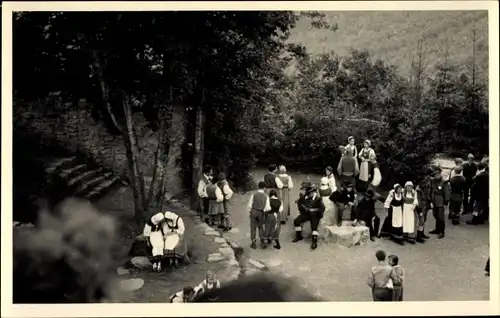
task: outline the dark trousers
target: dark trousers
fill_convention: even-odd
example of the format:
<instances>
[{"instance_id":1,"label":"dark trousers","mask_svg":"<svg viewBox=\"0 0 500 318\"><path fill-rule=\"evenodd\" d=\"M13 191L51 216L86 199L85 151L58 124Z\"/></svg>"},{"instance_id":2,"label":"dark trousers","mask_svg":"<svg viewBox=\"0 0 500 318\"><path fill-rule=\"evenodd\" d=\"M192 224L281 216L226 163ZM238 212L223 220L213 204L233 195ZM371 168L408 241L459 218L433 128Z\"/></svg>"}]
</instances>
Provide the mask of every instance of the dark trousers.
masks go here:
<instances>
[{"instance_id":1,"label":"dark trousers","mask_svg":"<svg viewBox=\"0 0 500 318\"><path fill-rule=\"evenodd\" d=\"M394 286L392 294L392 301L403 301L403 286Z\"/></svg>"},{"instance_id":2,"label":"dark trousers","mask_svg":"<svg viewBox=\"0 0 500 318\"><path fill-rule=\"evenodd\" d=\"M311 231L316 231L318 230L318 226L322 216L317 214L311 213L302 213L294 219L293 223L295 228L297 228L301 227L302 223L309 221L310 221L311 227Z\"/></svg>"},{"instance_id":3,"label":"dark trousers","mask_svg":"<svg viewBox=\"0 0 500 318\"><path fill-rule=\"evenodd\" d=\"M439 235L440 234L444 234L445 232L445 218L444 207L434 207L433 210L433 215L436 221L436 226L435 228Z\"/></svg>"},{"instance_id":4,"label":"dark trousers","mask_svg":"<svg viewBox=\"0 0 500 318\"><path fill-rule=\"evenodd\" d=\"M474 205L474 212L477 213L477 219L483 222L489 219L489 203L487 199L485 199L479 198L481 199L476 199Z\"/></svg>"},{"instance_id":5,"label":"dark trousers","mask_svg":"<svg viewBox=\"0 0 500 318\"><path fill-rule=\"evenodd\" d=\"M450 201L449 204L449 209L452 220L459 220L460 217L461 207L463 203L462 200L458 200L460 201Z\"/></svg>"},{"instance_id":6,"label":"dark trousers","mask_svg":"<svg viewBox=\"0 0 500 318\"><path fill-rule=\"evenodd\" d=\"M392 298L393 290L390 289L385 287L384 288L380 288L376 287L372 289L372 293L373 301L392 301Z\"/></svg>"},{"instance_id":7,"label":"dark trousers","mask_svg":"<svg viewBox=\"0 0 500 318\"><path fill-rule=\"evenodd\" d=\"M250 237L252 242L256 242L257 229L258 231L259 238L262 242L263 241L265 236L264 229L265 215L263 211L260 211L253 209L250 212Z\"/></svg>"},{"instance_id":8,"label":"dark trousers","mask_svg":"<svg viewBox=\"0 0 500 318\"><path fill-rule=\"evenodd\" d=\"M486 263L485 270L485 272L490 273L490 259L489 257Z\"/></svg>"},{"instance_id":9,"label":"dark trousers","mask_svg":"<svg viewBox=\"0 0 500 318\"><path fill-rule=\"evenodd\" d=\"M352 184L355 189L356 179L354 175L348 175L350 176L344 175L340 175L340 182L342 186L345 186L350 183Z\"/></svg>"},{"instance_id":10,"label":"dark trousers","mask_svg":"<svg viewBox=\"0 0 500 318\"><path fill-rule=\"evenodd\" d=\"M370 237L374 237L378 235L380 227L380 218L376 215L375 215L368 218L364 218L363 220L368 228L369 228Z\"/></svg>"},{"instance_id":11,"label":"dark trousers","mask_svg":"<svg viewBox=\"0 0 500 318\"><path fill-rule=\"evenodd\" d=\"M472 207L472 200L469 199L470 192L473 182L472 180L467 180L465 184L464 185L464 190L463 205L463 209L466 213L471 211Z\"/></svg>"},{"instance_id":12,"label":"dark trousers","mask_svg":"<svg viewBox=\"0 0 500 318\"><path fill-rule=\"evenodd\" d=\"M201 217L203 217L208 218L209 202L210 201L206 198L201 198L200 206L199 211L200 218Z\"/></svg>"}]
</instances>

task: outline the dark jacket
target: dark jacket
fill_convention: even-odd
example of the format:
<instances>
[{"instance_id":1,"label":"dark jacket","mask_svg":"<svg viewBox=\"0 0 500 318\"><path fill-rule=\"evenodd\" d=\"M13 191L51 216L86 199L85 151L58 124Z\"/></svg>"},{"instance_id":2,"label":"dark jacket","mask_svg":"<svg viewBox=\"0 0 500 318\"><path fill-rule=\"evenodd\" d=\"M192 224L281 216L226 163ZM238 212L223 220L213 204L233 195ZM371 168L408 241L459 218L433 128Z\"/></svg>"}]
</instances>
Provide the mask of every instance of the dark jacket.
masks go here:
<instances>
[{"instance_id":1,"label":"dark jacket","mask_svg":"<svg viewBox=\"0 0 500 318\"><path fill-rule=\"evenodd\" d=\"M449 183L445 181L442 179L437 180L433 179L431 182L430 196L430 200L434 207L438 208L442 208L448 205L450 198L450 194Z\"/></svg>"},{"instance_id":2,"label":"dark jacket","mask_svg":"<svg viewBox=\"0 0 500 318\"><path fill-rule=\"evenodd\" d=\"M482 171L475 177L473 186L472 187L472 191L471 191L474 199L476 200L480 200L485 201L489 199L489 173L486 171Z\"/></svg>"},{"instance_id":3,"label":"dark jacket","mask_svg":"<svg viewBox=\"0 0 500 318\"><path fill-rule=\"evenodd\" d=\"M298 209L301 214L316 214L322 217L324 213L325 209L322 199L318 194L314 199L309 199L304 196L305 197L302 197L297 201Z\"/></svg>"},{"instance_id":4,"label":"dark jacket","mask_svg":"<svg viewBox=\"0 0 500 318\"><path fill-rule=\"evenodd\" d=\"M375 203L376 201L372 198L363 197L358 203L356 207L356 218L359 220L371 220L375 215Z\"/></svg>"},{"instance_id":5,"label":"dark jacket","mask_svg":"<svg viewBox=\"0 0 500 318\"><path fill-rule=\"evenodd\" d=\"M465 190L466 178L461 175L455 175L449 181L451 193L450 197L450 201L458 202L462 202L464 194Z\"/></svg>"},{"instance_id":6,"label":"dark jacket","mask_svg":"<svg viewBox=\"0 0 500 318\"><path fill-rule=\"evenodd\" d=\"M339 190L341 189L339 189L332 193L332 195L328 198L335 203L347 204L350 202L354 202L355 198L355 194L354 191L349 192L345 189Z\"/></svg>"},{"instance_id":7,"label":"dark jacket","mask_svg":"<svg viewBox=\"0 0 500 318\"><path fill-rule=\"evenodd\" d=\"M474 162L470 163L468 162L464 162L462 166L463 166L463 175L466 179L467 181L471 182L476 174L478 169L477 164Z\"/></svg>"}]
</instances>

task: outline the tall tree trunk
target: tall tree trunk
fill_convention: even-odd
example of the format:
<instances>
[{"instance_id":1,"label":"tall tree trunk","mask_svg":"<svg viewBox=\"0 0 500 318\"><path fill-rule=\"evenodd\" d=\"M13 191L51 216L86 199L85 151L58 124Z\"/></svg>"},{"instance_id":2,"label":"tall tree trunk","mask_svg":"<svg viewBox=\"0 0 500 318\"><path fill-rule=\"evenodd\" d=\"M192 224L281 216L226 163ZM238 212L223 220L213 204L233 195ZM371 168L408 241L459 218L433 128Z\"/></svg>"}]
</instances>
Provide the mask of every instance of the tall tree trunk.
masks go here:
<instances>
[{"instance_id":1,"label":"tall tree trunk","mask_svg":"<svg viewBox=\"0 0 500 318\"><path fill-rule=\"evenodd\" d=\"M101 58L97 50L92 50L92 67L98 79L101 90L103 101L105 104L107 112L116 128L120 131L123 137L126 152L127 162L129 169L129 174L133 192L134 200L134 206L135 218L138 222L142 220L144 208L144 184L139 167L139 155L136 137L133 129L132 114L128 98L124 93L123 106L125 121L125 130L119 122L113 111L109 96L109 88L103 74L103 66Z\"/></svg>"},{"instance_id":2,"label":"tall tree trunk","mask_svg":"<svg viewBox=\"0 0 500 318\"><path fill-rule=\"evenodd\" d=\"M184 105L177 103L172 106L170 125L168 132L168 138L169 142L168 153L168 157L166 163L165 191L169 193L169 195L175 196L184 195L184 190L182 185L183 181L182 160L183 146L186 139L187 124L186 115L186 111Z\"/></svg>"},{"instance_id":3,"label":"tall tree trunk","mask_svg":"<svg viewBox=\"0 0 500 318\"><path fill-rule=\"evenodd\" d=\"M129 99L127 94L123 92L123 96L122 103L126 126L126 130L124 136L127 157L134 196L135 215L136 221L141 222L144 216L144 212L147 208L145 205L145 196L144 181L139 162L140 154L138 143L133 124L132 111Z\"/></svg>"},{"instance_id":4,"label":"tall tree trunk","mask_svg":"<svg viewBox=\"0 0 500 318\"><path fill-rule=\"evenodd\" d=\"M198 209L200 203L199 198L197 192L197 186L200 179L202 175L204 151L204 133L205 115L202 103L200 103L196 108L196 112L195 129L194 138L192 166L192 184L191 207L193 209Z\"/></svg>"}]
</instances>

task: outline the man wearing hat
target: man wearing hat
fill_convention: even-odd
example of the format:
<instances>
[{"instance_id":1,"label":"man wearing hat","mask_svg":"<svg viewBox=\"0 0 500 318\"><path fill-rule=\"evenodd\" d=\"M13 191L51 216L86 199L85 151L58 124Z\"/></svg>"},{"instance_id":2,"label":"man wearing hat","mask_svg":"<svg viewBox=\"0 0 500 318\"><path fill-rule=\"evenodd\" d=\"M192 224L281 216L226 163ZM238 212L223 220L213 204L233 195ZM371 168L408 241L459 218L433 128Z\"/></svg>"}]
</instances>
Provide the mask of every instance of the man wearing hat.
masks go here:
<instances>
[{"instance_id":1,"label":"man wearing hat","mask_svg":"<svg viewBox=\"0 0 500 318\"><path fill-rule=\"evenodd\" d=\"M429 232L431 234L437 234L439 239L444 238L445 234L445 210L449 203L450 195L449 184L443 180L441 167L436 167L434 173L434 177L431 182L430 195L430 202L434 217L436 221L435 229Z\"/></svg>"},{"instance_id":2,"label":"man wearing hat","mask_svg":"<svg viewBox=\"0 0 500 318\"><path fill-rule=\"evenodd\" d=\"M342 226L342 219L355 220L355 207L354 209L355 202L355 198L354 185L351 183L347 183L346 185L339 188L330 196L330 200L334 202L337 212L337 226L340 227Z\"/></svg>"},{"instance_id":3,"label":"man wearing hat","mask_svg":"<svg viewBox=\"0 0 500 318\"><path fill-rule=\"evenodd\" d=\"M471 152L467 157L467 161L463 163L463 169L462 174L466 181L464 185L463 208L463 213L466 214L471 212L470 191L472 186L474 182L474 178L478 170L477 164L474 161L474 156Z\"/></svg>"},{"instance_id":4,"label":"man wearing hat","mask_svg":"<svg viewBox=\"0 0 500 318\"><path fill-rule=\"evenodd\" d=\"M322 199L318 194L315 186L310 186L305 189L305 195L297 201L298 209L300 214L295 218L293 223L295 228L296 236L292 242L296 243L297 242L303 240L302 231L302 223L309 221L311 225L312 236L312 240L311 249L317 249L318 234L319 236L318 227L320 221L323 216L325 209Z\"/></svg>"},{"instance_id":5,"label":"man wearing hat","mask_svg":"<svg viewBox=\"0 0 500 318\"><path fill-rule=\"evenodd\" d=\"M380 226L380 218L376 215L375 208L375 202L380 196L374 192L370 188L367 191L363 193L363 196L356 206L356 221L358 220L364 222L367 227L369 228L370 238L371 241L375 241L375 238L378 234Z\"/></svg>"}]
</instances>

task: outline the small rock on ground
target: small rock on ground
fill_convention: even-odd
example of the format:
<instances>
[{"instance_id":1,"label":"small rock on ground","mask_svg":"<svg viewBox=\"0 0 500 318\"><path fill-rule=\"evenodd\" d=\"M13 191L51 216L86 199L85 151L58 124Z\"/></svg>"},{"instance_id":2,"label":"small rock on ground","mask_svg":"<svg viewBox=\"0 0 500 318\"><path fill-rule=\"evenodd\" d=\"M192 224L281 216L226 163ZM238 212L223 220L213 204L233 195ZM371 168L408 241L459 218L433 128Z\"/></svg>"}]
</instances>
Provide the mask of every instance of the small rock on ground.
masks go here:
<instances>
[{"instance_id":1,"label":"small rock on ground","mask_svg":"<svg viewBox=\"0 0 500 318\"><path fill-rule=\"evenodd\" d=\"M139 278L134 278L132 279L122 280L120 283L120 288L124 291L134 291L139 289L143 287L144 283L144 280Z\"/></svg>"},{"instance_id":2,"label":"small rock on ground","mask_svg":"<svg viewBox=\"0 0 500 318\"><path fill-rule=\"evenodd\" d=\"M223 238L221 237L215 237L214 240L216 243L223 243L227 241Z\"/></svg>"},{"instance_id":3,"label":"small rock on ground","mask_svg":"<svg viewBox=\"0 0 500 318\"><path fill-rule=\"evenodd\" d=\"M229 247L222 247L217 250L223 255L230 255L234 254L233 250Z\"/></svg>"},{"instance_id":4,"label":"small rock on ground","mask_svg":"<svg viewBox=\"0 0 500 318\"><path fill-rule=\"evenodd\" d=\"M122 276L130 273L130 271L129 270L124 268L125 267L118 267L116 271L119 276Z\"/></svg>"},{"instance_id":5,"label":"small rock on ground","mask_svg":"<svg viewBox=\"0 0 500 318\"><path fill-rule=\"evenodd\" d=\"M214 263L222 261L226 258L225 257L219 254L220 255L213 256L209 256L207 260L207 262ZM211 255L213 255L212 253Z\"/></svg>"},{"instance_id":6,"label":"small rock on ground","mask_svg":"<svg viewBox=\"0 0 500 318\"><path fill-rule=\"evenodd\" d=\"M209 236L220 236L220 235L217 231L211 230L213 231L206 231L204 234L204 235Z\"/></svg>"},{"instance_id":7,"label":"small rock on ground","mask_svg":"<svg viewBox=\"0 0 500 318\"><path fill-rule=\"evenodd\" d=\"M141 269L145 269L152 268L152 265L147 256L138 256L137 257L133 257L130 261L132 265L136 267Z\"/></svg>"},{"instance_id":8,"label":"small rock on ground","mask_svg":"<svg viewBox=\"0 0 500 318\"><path fill-rule=\"evenodd\" d=\"M227 263L231 266L239 266L239 262L235 259L232 259Z\"/></svg>"},{"instance_id":9,"label":"small rock on ground","mask_svg":"<svg viewBox=\"0 0 500 318\"><path fill-rule=\"evenodd\" d=\"M266 265L261 262L256 260L252 258L251 257L248 261L249 263L259 269L263 269L266 268Z\"/></svg>"}]
</instances>

